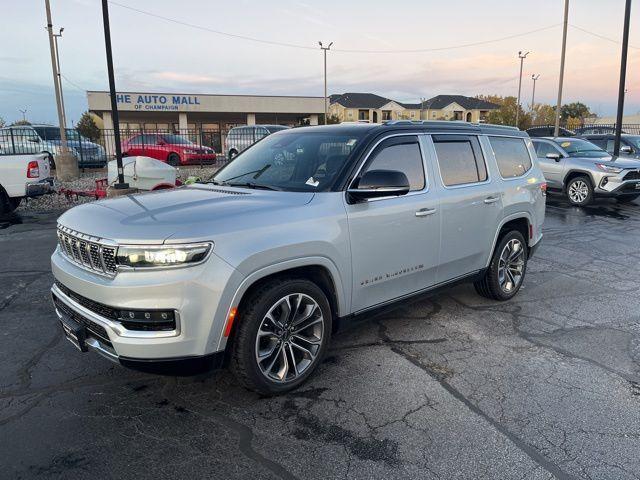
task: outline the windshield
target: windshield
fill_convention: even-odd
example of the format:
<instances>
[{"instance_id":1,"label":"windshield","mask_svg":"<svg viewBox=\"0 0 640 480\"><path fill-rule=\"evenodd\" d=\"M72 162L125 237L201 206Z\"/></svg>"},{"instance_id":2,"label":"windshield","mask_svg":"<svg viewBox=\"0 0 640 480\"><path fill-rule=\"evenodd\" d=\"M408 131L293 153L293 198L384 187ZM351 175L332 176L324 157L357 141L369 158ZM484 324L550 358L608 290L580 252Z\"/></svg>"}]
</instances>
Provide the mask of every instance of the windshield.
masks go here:
<instances>
[{"instance_id":1,"label":"windshield","mask_svg":"<svg viewBox=\"0 0 640 480\"><path fill-rule=\"evenodd\" d=\"M178 135L170 134L166 134L168 135L163 135L162 137L166 143L171 144L192 144L194 143L182 136Z\"/></svg>"},{"instance_id":2,"label":"windshield","mask_svg":"<svg viewBox=\"0 0 640 480\"><path fill-rule=\"evenodd\" d=\"M636 150L640 150L640 136L632 135L625 135L624 139Z\"/></svg>"},{"instance_id":3,"label":"windshield","mask_svg":"<svg viewBox=\"0 0 640 480\"><path fill-rule=\"evenodd\" d=\"M73 129L65 129L67 140L76 141L80 141L81 137L77 131Z\"/></svg>"},{"instance_id":4,"label":"windshield","mask_svg":"<svg viewBox=\"0 0 640 480\"><path fill-rule=\"evenodd\" d=\"M355 147L359 139L351 135L339 135L317 132L289 130L266 137L243 152L215 175L212 179L214 183L291 191L325 191L333 182Z\"/></svg>"},{"instance_id":5,"label":"windshield","mask_svg":"<svg viewBox=\"0 0 640 480\"><path fill-rule=\"evenodd\" d=\"M610 154L596 145L586 140L574 139L562 139L555 142L571 157L579 157L600 158L609 157Z\"/></svg>"},{"instance_id":6,"label":"windshield","mask_svg":"<svg viewBox=\"0 0 640 480\"><path fill-rule=\"evenodd\" d=\"M44 140L60 140L60 129L56 127L34 127L39 136Z\"/></svg>"}]
</instances>

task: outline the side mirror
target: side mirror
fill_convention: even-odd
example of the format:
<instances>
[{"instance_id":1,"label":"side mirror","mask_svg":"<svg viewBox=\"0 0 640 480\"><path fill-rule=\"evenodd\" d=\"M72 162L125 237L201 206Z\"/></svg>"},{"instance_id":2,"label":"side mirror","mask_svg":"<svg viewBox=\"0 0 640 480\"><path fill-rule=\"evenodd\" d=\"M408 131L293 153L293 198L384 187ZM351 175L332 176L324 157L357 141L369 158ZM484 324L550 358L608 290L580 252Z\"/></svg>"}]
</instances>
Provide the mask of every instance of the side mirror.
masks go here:
<instances>
[{"instance_id":1,"label":"side mirror","mask_svg":"<svg viewBox=\"0 0 640 480\"><path fill-rule=\"evenodd\" d=\"M631 146L625 145L620 147L620 153L629 154L633 153L633 150Z\"/></svg>"},{"instance_id":2,"label":"side mirror","mask_svg":"<svg viewBox=\"0 0 640 480\"><path fill-rule=\"evenodd\" d=\"M40 142L39 138L35 137L30 137L26 140L33 143L40 143Z\"/></svg>"},{"instance_id":3,"label":"side mirror","mask_svg":"<svg viewBox=\"0 0 640 480\"><path fill-rule=\"evenodd\" d=\"M554 161L558 162L561 160L562 156L558 153L548 153L547 155L546 153L546 158L556 160Z\"/></svg>"},{"instance_id":4,"label":"side mirror","mask_svg":"<svg viewBox=\"0 0 640 480\"><path fill-rule=\"evenodd\" d=\"M357 201L363 201L367 199L394 196L399 196L407 194L410 190L410 186L408 178L403 172L391 170L372 170L365 173L358 182L357 188L349 188L348 191L349 196Z\"/></svg>"}]
</instances>

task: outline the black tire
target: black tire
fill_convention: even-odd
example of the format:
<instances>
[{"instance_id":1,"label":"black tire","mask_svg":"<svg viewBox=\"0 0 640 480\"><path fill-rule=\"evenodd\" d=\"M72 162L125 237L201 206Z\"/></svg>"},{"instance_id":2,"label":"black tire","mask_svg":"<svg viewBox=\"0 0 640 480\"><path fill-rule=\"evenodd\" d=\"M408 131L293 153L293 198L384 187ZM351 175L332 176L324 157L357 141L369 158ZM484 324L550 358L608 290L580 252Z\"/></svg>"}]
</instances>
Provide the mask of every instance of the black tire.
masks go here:
<instances>
[{"instance_id":1,"label":"black tire","mask_svg":"<svg viewBox=\"0 0 640 480\"><path fill-rule=\"evenodd\" d=\"M51 153L47 152L42 152L47 154L47 157L49 161L50 167L52 170L56 169L56 167L54 157Z\"/></svg>"},{"instance_id":2,"label":"black tire","mask_svg":"<svg viewBox=\"0 0 640 480\"><path fill-rule=\"evenodd\" d=\"M170 153L167 159L167 163L172 166L177 167L180 165L180 159L179 155L175 153Z\"/></svg>"},{"instance_id":3,"label":"black tire","mask_svg":"<svg viewBox=\"0 0 640 480\"><path fill-rule=\"evenodd\" d=\"M228 160L233 160L238 154L238 152L237 151L232 149L232 150L229 151L228 156Z\"/></svg>"},{"instance_id":4,"label":"black tire","mask_svg":"<svg viewBox=\"0 0 640 480\"><path fill-rule=\"evenodd\" d=\"M235 329L231 354L230 368L236 377L246 388L264 395L274 395L284 393L296 388L306 381L321 362L326 352L330 340L332 329L332 314L328 299L322 290L314 283L306 279L294 277L285 277L268 281L251 293L248 298L244 299L239 312ZM322 329L321 342L313 360L299 375L288 381L276 381L269 378L262 371L256 357L257 334L266 315L282 298L297 294L302 294L311 298L320 309L322 316ZM279 348L274 345L273 350L277 355L266 357L273 359L281 356L275 351Z\"/></svg>"},{"instance_id":5,"label":"black tire","mask_svg":"<svg viewBox=\"0 0 640 480\"><path fill-rule=\"evenodd\" d=\"M579 206L585 206L591 203L593 199L593 186L589 177L585 175L573 177L567 184L566 187L567 198L572 205ZM573 195L572 192L573 188L585 193L581 193L578 195Z\"/></svg>"},{"instance_id":6,"label":"black tire","mask_svg":"<svg viewBox=\"0 0 640 480\"><path fill-rule=\"evenodd\" d=\"M520 232L516 230L512 230L507 232L500 237L495 249L489 266L482 279L474 283L475 288L478 294L487 298L500 301L505 301L514 297L518 292L523 284L526 272L528 253L526 241ZM521 274L514 287L507 291L501 283L500 278L500 264L501 256L507 245L513 241L519 242L522 249L523 262Z\"/></svg>"},{"instance_id":7,"label":"black tire","mask_svg":"<svg viewBox=\"0 0 640 480\"><path fill-rule=\"evenodd\" d=\"M616 198L617 202L625 204L631 203L637 199L640 195L640 194L638 195L627 195L621 196Z\"/></svg>"}]
</instances>

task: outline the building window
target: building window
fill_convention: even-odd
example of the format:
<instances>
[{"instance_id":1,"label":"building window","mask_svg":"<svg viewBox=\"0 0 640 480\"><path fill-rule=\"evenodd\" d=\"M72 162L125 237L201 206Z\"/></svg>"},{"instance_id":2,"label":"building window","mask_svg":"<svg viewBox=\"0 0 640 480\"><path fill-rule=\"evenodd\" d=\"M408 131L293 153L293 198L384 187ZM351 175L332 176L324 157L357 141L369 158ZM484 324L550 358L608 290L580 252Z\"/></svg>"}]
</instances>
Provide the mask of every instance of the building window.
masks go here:
<instances>
[{"instance_id":1,"label":"building window","mask_svg":"<svg viewBox=\"0 0 640 480\"><path fill-rule=\"evenodd\" d=\"M359 110L358 113L358 120L367 121L369 120L369 110Z\"/></svg>"},{"instance_id":2,"label":"building window","mask_svg":"<svg viewBox=\"0 0 640 480\"><path fill-rule=\"evenodd\" d=\"M415 113L413 110L410 114L410 115L412 119L415 118Z\"/></svg>"},{"instance_id":3,"label":"building window","mask_svg":"<svg viewBox=\"0 0 640 480\"><path fill-rule=\"evenodd\" d=\"M353 118L353 111L349 110L348 113L348 118L351 118L349 119Z\"/></svg>"},{"instance_id":4,"label":"building window","mask_svg":"<svg viewBox=\"0 0 640 480\"><path fill-rule=\"evenodd\" d=\"M387 121L392 119L391 114L392 112L389 110L383 110L382 113L382 119L383 121Z\"/></svg>"},{"instance_id":5,"label":"building window","mask_svg":"<svg viewBox=\"0 0 640 480\"><path fill-rule=\"evenodd\" d=\"M462 114L463 116L463 112L459 111L455 111L454 114L454 120L461 120L463 119Z\"/></svg>"}]
</instances>

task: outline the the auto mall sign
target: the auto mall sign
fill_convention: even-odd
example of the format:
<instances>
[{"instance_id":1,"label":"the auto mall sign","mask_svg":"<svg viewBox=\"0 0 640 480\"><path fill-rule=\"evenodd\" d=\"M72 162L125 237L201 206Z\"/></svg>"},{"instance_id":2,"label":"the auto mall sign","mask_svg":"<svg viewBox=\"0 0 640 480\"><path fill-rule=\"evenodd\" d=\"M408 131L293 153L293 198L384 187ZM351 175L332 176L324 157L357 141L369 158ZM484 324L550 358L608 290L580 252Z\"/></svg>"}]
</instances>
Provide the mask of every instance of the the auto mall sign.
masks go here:
<instances>
[{"instance_id":1,"label":"the auto mall sign","mask_svg":"<svg viewBox=\"0 0 640 480\"><path fill-rule=\"evenodd\" d=\"M116 94L117 103L123 105L131 107L136 110L145 110L149 111L154 110L177 111L183 109L180 107L197 106L201 104L198 96L182 95L141 94Z\"/></svg>"}]
</instances>

